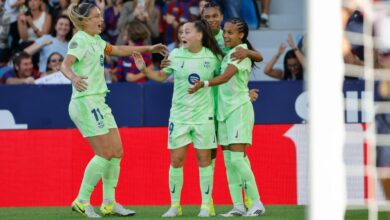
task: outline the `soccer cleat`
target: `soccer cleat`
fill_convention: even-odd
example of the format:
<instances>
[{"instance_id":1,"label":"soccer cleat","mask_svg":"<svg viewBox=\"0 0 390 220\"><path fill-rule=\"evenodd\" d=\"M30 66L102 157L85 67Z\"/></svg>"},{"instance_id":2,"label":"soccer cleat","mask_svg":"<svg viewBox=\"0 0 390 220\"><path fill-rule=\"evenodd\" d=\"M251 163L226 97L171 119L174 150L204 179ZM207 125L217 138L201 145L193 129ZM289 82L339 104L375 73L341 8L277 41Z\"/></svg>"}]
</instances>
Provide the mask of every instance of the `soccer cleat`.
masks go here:
<instances>
[{"instance_id":1,"label":"soccer cleat","mask_svg":"<svg viewBox=\"0 0 390 220\"><path fill-rule=\"evenodd\" d=\"M220 214L219 216L224 217L237 217L244 216L246 214L245 211L246 210L242 210L235 207L233 207L233 209L228 212L224 214Z\"/></svg>"},{"instance_id":2,"label":"soccer cleat","mask_svg":"<svg viewBox=\"0 0 390 220\"><path fill-rule=\"evenodd\" d=\"M215 208L213 203L213 199L211 197L209 208L210 216L216 216Z\"/></svg>"},{"instance_id":3,"label":"soccer cleat","mask_svg":"<svg viewBox=\"0 0 390 220\"><path fill-rule=\"evenodd\" d=\"M72 210L81 214L89 218L101 218L101 216L96 213L93 208L90 204L91 203L83 203L79 202L77 199L73 201L72 206Z\"/></svg>"},{"instance_id":4,"label":"soccer cleat","mask_svg":"<svg viewBox=\"0 0 390 220\"><path fill-rule=\"evenodd\" d=\"M160 217L174 217L181 216L182 214L182 209L180 205L172 205L167 212L166 212Z\"/></svg>"},{"instance_id":5,"label":"soccer cleat","mask_svg":"<svg viewBox=\"0 0 390 220\"><path fill-rule=\"evenodd\" d=\"M100 208L101 213L105 216L109 215L122 216L133 216L137 213L135 211L128 209L124 208L123 206L118 203L114 202L110 203L112 204L102 204Z\"/></svg>"},{"instance_id":6,"label":"soccer cleat","mask_svg":"<svg viewBox=\"0 0 390 220\"><path fill-rule=\"evenodd\" d=\"M208 205L202 205L200 211L198 215L198 217L210 217L211 215L210 210L210 206Z\"/></svg>"},{"instance_id":7,"label":"soccer cleat","mask_svg":"<svg viewBox=\"0 0 390 220\"><path fill-rule=\"evenodd\" d=\"M264 212L266 211L264 206L263 205L261 201L257 201L259 202L255 202L250 210L249 209L245 216L246 217L253 217L260 216L266 213Z\"/></svg>"}]
</instances>

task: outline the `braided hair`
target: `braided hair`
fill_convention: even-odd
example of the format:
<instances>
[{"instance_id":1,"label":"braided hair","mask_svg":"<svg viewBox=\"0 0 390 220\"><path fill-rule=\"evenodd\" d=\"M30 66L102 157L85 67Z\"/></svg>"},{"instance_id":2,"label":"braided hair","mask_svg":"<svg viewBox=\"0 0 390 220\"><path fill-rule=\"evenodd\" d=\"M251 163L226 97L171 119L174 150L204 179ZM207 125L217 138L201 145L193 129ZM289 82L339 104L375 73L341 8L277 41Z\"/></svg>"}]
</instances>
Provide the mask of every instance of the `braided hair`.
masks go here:
<instances>
[{"instance_id":1,"label":"braided hair","mask_svg":"<svg viewBox=\"0 0 390 220\"><path fill-rule=\"evenodd\" d=\"M219 47L217 42L214 37L212 33L212 31L207 21L203 19L201 19L193 22L195 29L203 34L202 43L203 46L211 50L215 56L219 59L221 59L224 55L222 51Z\"/></svg>"},{"instance_id":2,"label":"braided hair","mask_svg":"<svg viewBox=\"0 0 390 220\"><path fill-rule=\"evenodd\" d=\"M82 29L84 25L84 21L88 19L89 17L89 13L94 7L98 7L93 3L85 3L77 4L73 3L69 6L68 10L68 14L70 19L76 28L80 30Z\"/></svg>"},{"instance_id":3,"label":"braided hair","mask_svg":"<svg viewBox=\"0 0 390 220\"><path fill-rule=\"evenodd\" d=\"M248 38L249 32L249 28L247 24L244 20L240 18L234 17L235 18L231 18L225 23L230 23L235 24L237 28L239 33L244 33L244 37L242 39L242 43L248 44L247 45L249 50L250 50L254 51L254 47L252 45L249 41ZM255 64L253 60L251 60L252 66L253 68L255 65Z\"/></svg>"}]
</instances>

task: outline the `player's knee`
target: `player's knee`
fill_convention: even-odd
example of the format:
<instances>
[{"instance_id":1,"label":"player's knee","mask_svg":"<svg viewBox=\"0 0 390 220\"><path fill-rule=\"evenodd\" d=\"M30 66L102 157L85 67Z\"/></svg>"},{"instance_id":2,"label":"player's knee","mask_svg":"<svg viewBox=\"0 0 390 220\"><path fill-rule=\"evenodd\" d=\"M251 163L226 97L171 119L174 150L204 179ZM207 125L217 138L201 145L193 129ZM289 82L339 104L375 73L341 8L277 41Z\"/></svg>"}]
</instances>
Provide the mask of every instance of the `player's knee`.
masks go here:
<instances>
[{"instance_id":1,"label":"player's knee","mask_svg":"<svg viewBox=\"0 0 390 220\"><path fill-rule=\"evenodd\" d=\"M179 168L183 166L184 162L184 158L178 157L174 157L176 158L171 158L171 166L175 168Z\"/></svg>"},{"instance_id":2,"label":"player's knee","mask_svg":"<svg viewBox=\"0 0 390 220\"><path fill-rule=\"evenodd\" d=\"M198 160L198 165L201 167L206 167L210 165L211 165L211 161L210 157L199 157L197 158Z\"/></svg>"},{"instance_id":3,"label":"player's knee","mask_svg":"<svg viewBox=\"0 0 390 220\"><path fill-rule=\"evenodd\" d=\"M118 158L122 158L124 153L123 148L117 148L119 149L115 149L113 153L113 157Z\"/></svg>"}]
</instances>

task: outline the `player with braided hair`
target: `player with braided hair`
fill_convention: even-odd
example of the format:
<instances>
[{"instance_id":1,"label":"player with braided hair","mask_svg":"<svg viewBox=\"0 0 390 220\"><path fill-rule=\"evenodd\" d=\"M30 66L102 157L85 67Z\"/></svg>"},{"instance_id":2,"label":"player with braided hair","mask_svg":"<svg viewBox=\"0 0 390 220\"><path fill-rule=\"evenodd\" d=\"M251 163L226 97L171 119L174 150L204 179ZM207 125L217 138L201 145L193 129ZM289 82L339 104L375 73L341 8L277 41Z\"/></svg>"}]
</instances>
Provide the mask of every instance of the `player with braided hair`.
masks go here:
<instances>
[{"instance_id":1,"label":"player with braided hair","mask_svg":"<svg viewBox=\"0 0 390 220\"><path fill-rule=\"evenodd\" d=\"M224 58L221 64L221 70L222 74L209 81L199 81L193 87L188 90L191 94L202 88L219 85L218 90L218 105L217 109L218 131L218 141L222 146L229 185L230 192L234 205L233 209L227 213L220 216L227 217L240 216L244 215L249 216L258 216L265 213L265 209L260 199L255 178L251 169L246 149L252 142L252 133L254 122L254 111L248 95L248 82L251 69L254 64L251 59L246 58L240 62L236 60L232 60L231 55L239 46L245 49L254 50L251 44L247 39L249 31L248 26L241 18L232 18L224 24L224 34L223 34L225 46L230 49L228 53ZM246 212L242 199L242 186L246 194L253 202L252 207Z\"/></svg>"}]
</instances>

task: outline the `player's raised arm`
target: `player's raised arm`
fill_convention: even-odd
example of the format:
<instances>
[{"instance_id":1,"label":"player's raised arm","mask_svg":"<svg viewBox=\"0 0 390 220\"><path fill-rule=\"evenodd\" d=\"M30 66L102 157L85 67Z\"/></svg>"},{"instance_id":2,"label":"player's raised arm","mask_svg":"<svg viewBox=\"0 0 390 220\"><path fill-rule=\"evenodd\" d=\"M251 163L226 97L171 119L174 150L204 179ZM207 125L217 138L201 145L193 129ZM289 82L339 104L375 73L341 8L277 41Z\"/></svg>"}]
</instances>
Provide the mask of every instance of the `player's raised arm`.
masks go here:
<instances>
[{"instance_id":1,"label":"player's raised arm","mask_svg":"<svg viewBox=\"0 0 390 220\"><path fill-rule=\"evenodd\" d=\"M141 54L137 53L133 53L132 55L134 59L136 66L143 74L150 79L155 80L153 81L163 82L168 78L168 74L161 70L159 71L155 71L151 68L146 67L144 60Z\"/></svg>"},{"instance_id":2,"label":"player's raised arm","mask_svg":"<svg viewBox=\"0 0 390 220\"><path fill-rule=\"evenodd\" d=\"M164 56L168 53L167 47L166 46L162 44L158 44L146 46L138 46L118 45L112 45L108 44L106 48L106 54L112 55L115 56L129 56L133 54L135 52L143 53L144 52L159 53Z\"/></svg>"}]
</instances>

